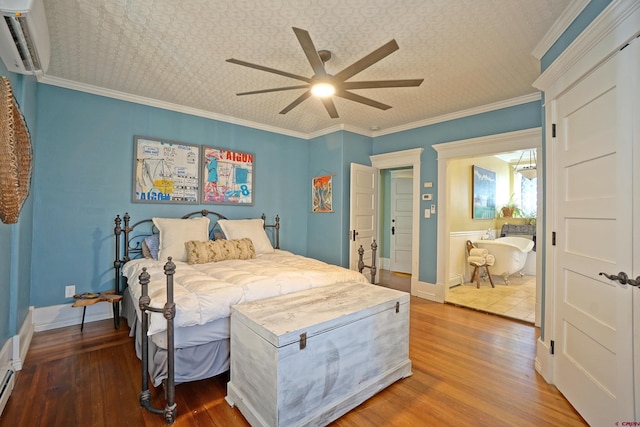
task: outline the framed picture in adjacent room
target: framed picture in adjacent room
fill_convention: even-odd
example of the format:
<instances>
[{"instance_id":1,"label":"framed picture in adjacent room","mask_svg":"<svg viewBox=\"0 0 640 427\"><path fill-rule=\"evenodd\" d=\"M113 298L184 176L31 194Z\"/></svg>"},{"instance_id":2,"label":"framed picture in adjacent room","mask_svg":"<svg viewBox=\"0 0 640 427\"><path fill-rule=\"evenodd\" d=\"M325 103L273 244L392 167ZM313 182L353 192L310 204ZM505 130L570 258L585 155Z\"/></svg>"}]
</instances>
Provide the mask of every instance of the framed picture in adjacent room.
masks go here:
<instances>
[{"instance_id":1,"label":"framed picture in adjacent room","mask_svg":"<svg viewBox=\"0 0 640 427\"><path fill-rule=\"evenodd\" d=\"M473 164L472 169L473 175L472 180L473 184L472 219L493 219L496 215L496 173Z\"/></svg>"}]
</instances>

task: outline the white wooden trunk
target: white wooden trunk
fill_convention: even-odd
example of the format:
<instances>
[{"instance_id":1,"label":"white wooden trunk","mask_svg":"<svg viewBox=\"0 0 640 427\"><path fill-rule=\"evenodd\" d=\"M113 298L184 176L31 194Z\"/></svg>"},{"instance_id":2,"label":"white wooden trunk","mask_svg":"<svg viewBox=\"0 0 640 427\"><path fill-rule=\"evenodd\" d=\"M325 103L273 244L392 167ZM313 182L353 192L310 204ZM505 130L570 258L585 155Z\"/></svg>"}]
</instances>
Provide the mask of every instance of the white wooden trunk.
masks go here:
<instances>
[{"instance_id":1,"label":"white wooden trunk","mask_svg":"<svg viewBox=\"0 0 640 427\"><path fill-rule=\"evenodd\" d=\"M260 301L232 306L231 323L231 376L227 388L227 402L232 406L236 405L252 426L276 426L325 425L336 419L397 380L411 375L411 362L409 358L409 294L374 285L359 283L348 283L328 286Z\"/></svg>"}]
</instances>

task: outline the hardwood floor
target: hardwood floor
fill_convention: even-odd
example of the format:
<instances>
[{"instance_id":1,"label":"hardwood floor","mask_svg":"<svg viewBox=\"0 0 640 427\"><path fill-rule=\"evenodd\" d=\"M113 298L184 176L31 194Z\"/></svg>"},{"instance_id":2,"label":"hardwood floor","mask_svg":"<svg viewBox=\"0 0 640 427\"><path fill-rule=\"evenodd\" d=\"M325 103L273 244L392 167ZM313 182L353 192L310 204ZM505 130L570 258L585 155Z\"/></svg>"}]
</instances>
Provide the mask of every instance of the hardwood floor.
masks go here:
<instances>
[{"instance_id":1,"label":"hardwood floor","mask_svg":"<svg viewBox=\"0 0 640 427\"><path fill-rule=\"evenodd\" d=\"M581 426L587 425L554 386L547 384L534 370L536 329L532 326L493 315L446 304L439 304L411 297L410 357L413 363L413 375L395 383L333 423L335 427L368 426ZM139 407L140 367L125 320L118 331L114 331L112 319L85 324L83 333L75 326L35 334L23 368L18 374L14 391L0 419L0 426L164 426L164 419ZM178 385L176 389L178 416L175 426L248 426L239 409L229 407L225 400L227 376L222 375L212 379ZM161 391L153 390L153 405L163 407Z\"/></svg>"}]
</instances>

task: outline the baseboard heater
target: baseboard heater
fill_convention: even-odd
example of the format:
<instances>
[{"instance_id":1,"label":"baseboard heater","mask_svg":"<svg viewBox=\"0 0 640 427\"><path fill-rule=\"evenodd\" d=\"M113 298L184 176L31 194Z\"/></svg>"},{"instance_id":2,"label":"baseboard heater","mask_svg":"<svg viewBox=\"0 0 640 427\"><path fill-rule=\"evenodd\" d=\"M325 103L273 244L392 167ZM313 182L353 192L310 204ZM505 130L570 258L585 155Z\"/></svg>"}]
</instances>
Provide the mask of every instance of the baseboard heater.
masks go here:
<instances>
[{"instance_id":1,"label":"baseboard heater","mask_svg":"<svg viewBox=\"0 0 640 427\"><path fill-rule=\"evenodd\" d=\"M1 415L12 392L14 386L15 380L15 372L11 369L7 369L2 380L0 387L1 387L0 394L0 415Z\"/></svg>"}]
</instances>

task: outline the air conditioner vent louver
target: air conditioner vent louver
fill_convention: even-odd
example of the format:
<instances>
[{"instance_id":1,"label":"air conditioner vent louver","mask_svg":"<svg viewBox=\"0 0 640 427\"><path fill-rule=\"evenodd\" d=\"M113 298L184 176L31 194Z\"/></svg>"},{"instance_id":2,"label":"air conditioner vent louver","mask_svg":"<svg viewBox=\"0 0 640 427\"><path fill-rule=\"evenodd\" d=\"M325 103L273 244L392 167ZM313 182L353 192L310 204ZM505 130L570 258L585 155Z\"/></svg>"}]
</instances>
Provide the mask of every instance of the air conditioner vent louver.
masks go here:
<instances>
[{"instance_id":1,"label":"air conditioner vent louver","mask_svg":"<svg viewBox=\"0 0 640 427\"><path fill-rule=\"evenodd\" d=\"M49 63L50 49L50 42L42 0L0 0L0 12L5 20L0 21L0 56L9 71L25 74L36 74L46 71Z\"/></svg>"},{"instance_id":2,"label":"air conditioner vent louver","mask_svg":"<svg viewBox=\"0 0 640 427\"><path fill-rule=\"evenodd\" d=\"M30 36L28 27L24 18L14 18L6 16L4 18L17 49L25 69L31 71L36 71L42 69L38 58L37 53L33 47L33 41L31 36ZM19 27L19 31L16 31L17 24Z\"/></svg>"}]
</instances>

